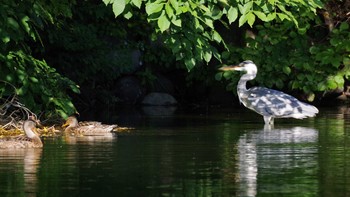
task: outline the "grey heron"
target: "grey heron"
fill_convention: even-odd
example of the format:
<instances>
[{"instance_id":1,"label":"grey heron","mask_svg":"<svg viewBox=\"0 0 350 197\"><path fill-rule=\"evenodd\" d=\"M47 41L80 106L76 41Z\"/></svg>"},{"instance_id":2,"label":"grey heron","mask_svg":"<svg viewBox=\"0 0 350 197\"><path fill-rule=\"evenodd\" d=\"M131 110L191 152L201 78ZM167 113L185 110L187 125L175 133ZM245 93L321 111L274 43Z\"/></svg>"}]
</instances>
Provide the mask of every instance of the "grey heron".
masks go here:
<instances>
[{"instance_id":1,"label":"grey heron","mask_svg":"<svg viewBox=\"0 0 350 197\"><path fill-rule=\"evenodd\" d=\"M254 87L247 89L246 86L247 81L253 80L256 76L257 72L257 66L250 60L242 61L239 65L225 66L218 69L225 71L233 70L236 71L243 71L246 73L241 76L237 86L237 91L240 102L246 107L254 111L263 116L265 125L274 125L274 118L292 118L301 119L309 117L314 117L319 111L315 106L302 102L292 96L276 90L270 89L263 87Z\"/></svg>"}]
</instances>

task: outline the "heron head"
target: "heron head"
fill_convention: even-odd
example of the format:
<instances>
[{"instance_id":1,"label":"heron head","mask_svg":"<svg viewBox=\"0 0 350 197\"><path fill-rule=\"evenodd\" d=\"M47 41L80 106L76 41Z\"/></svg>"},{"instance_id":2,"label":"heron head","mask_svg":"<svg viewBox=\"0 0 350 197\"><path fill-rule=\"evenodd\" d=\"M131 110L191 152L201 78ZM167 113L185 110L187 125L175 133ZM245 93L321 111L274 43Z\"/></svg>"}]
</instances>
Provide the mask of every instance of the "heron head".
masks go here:
<instances>
[{"instance_id":1,"label":"heron head","mask_svg":"<svg viewBox=\"0 0 350 197\"><path fill-rule=\"evenodd\" d=\"M224 67L219 68L219 70L226 71L232 70L237 71L244 71L249 74L256 74L257 72L257 68L255 64L250 60L246 60L237 65L224 66Z\"/></svg>"}]
</instances>

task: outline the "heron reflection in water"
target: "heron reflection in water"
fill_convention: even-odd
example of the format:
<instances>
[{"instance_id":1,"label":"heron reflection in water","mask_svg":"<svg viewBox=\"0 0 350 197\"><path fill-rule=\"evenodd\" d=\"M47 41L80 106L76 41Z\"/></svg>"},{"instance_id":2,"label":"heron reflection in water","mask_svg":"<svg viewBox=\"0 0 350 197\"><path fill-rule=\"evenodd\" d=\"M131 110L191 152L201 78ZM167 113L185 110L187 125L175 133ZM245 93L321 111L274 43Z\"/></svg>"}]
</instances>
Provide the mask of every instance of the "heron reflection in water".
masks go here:
<instances>
[{"instance_id":1,"label":"heron reflection in water","mask_svg":"<svg viewBox=\"0 0 350 197\"><path fill-rule=\"evenodd\" d=\"M318 182L311 178L317 176L319 166L318 165L319 146L318 142L319 138L319 132L316 128L300 127L292 127L290 128L283 128L268 130L263 129L257 130L248 130L241 135L237 143L238 159L237 163L238 167L238 183L239 187L237 196L256 196L267 191L271 194L279 194L279 196L288 195L295 193L311 193L315 187L317 189ZM292 174L304 180L311 179L310 181L299 182L291 181L288 175ZM280 190L283 188L294 188L297 190ZM298 172L297 175L292 172Z\"/></svg>"},{"instance_id":2,"label":"heron reflection in water","mask_svg":"<svg viewBox=\"0 0 350 197\"><path fill-rule=\"evenodd\" d=\"M276 90L270 89L263 87L253 87L247 90L246 85L247 81L253 80L256 76L257 72L257 67L251 60L247 60L242 62L238 65L230 66L225 66L218 69L224 71L228 71L232 70L237 71L243 71L246 73L241 76L237 86L237 91L240 102L246 107L256 112L264 117L265 125L274 125L274 118L292 118L301 119L309 117L313 117L319 112L316 107L306 103L300 101L292 96Z\"/></svg>"}]
</instances>

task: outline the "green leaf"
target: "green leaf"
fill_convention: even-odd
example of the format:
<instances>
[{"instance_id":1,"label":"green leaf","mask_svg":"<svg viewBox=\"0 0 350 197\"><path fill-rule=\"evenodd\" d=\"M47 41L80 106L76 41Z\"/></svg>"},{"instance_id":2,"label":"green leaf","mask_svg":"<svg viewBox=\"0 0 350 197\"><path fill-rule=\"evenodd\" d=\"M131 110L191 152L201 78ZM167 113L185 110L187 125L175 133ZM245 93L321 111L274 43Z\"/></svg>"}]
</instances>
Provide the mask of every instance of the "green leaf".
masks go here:
<instances>
[{"instance_id":1,"label":"green leaf","mask_svg":"<svg viewBox=\"0 0 350 197\"><path fill-rule=\"evenodd\" d=\"M164 3L158 3L157 1L152 3L146 4L146 13L149 15L160 12L163 9Z\"/></svg>"},{"instance_id":2,"label":"green leaf","mask_svg":"<svg viewBox=\"0 0 350 197\"><path fill-rule=\"evenodd\" d=\"M2 40L6 45L9 41L10 43L10 39L11 40L9 36L4 36L3 35Z\"/></svg>"},{"instance_id":3,"label":"green leaf","mask_svg":"<svg viewBox=\"0 0 350 197\"><path fill-rule=\"evenodd\" d=\"M263 12L259 11L253 11L253 12L259 19L263 21L267 21L267 17Z\"/></svg>"},{"instance_id":4,"label":"green leaf","mask_svg":"<svg viewBox=\"0 0 350 197\"><path fill-rule=\"evenodd\" d=\"M291 73L291 70L289 66L284 66L283 68L283 72L288 75Z\"/></svg>"},{"instance_id":5,"label":"green leaf","mask_svg":"<svg viewBox=\"0 0 350 197\"><path fill-rule=\"evenodd\" d=\"M334 80L330 79L327 81L327 85L330 90L333 90L337 88L338 87L336 82Z\"/></svg>"},{"instance_id":6,"label":"green leaf","mask_svg":"<svg viewBox=\"0 0 350 197\"><path fill-rule=\"evenodd\" d=\"M307 29L305 28L298 28L298 33L302 35L306 33L307 31Z\"/></svg>"},{"instance_id":7,"label":"green leaf","mask_svg":"<svg viewBox=\"0 0 350 197\"><path fill-rule=\"evenodd\" d=\"M196 29L201 29L202 31L203 27L197 18L194 18L195 26Z\"/></svg>"},{"instance_id":8,"label":"green leaf","mask_svg":"<svg viewBox=\"0 0 350 197\"><path fill-rule=\"evenodd\" d=\"M142 0L131 0L131 1L133 4L134 5L138 8L140 9L141 8Z\"/></svg>"},{"instance_id":9,"label":"green leaf","mask_svg":"<svg viewBox=\"0 0 350 197\"><path fill-rule=\"evenodd\" d=\"M242 6L240 5L238 6L240 11L242 15L246 14L252 7L253 5L253 1L250 1L246 3Z\"/></svg>"},{"instance_id":10,"label":"green leaf","mask_svg":"<svg viewBox=\"0 0 350 197\"><path fill-rule=\"evenodd\" d=\"M220 64L222 62L220 53L218 52L216 48L212 47L212 49L211 49L213 54L216 59L220 61Z\"/></svg>"},{"instance_id":11,"label":"green leaf","mask_svg":"<svg viewBox=\"0 0 350 197\"><path fill-rule=\"evenodd\" d=\"M281 20L282 21L285 19L289 20L289 17L285 14L281 13L277 13L277 15Z\"/></svg>"},{"instance_id":12,"label":"green leaf","mask_svg":"<svg viewBox=\"0 0 350 197\"><path fill-rule=\"evenodd\" d=\"M334 81L340 86L342 86L344 83L344 78L342 76L338 75L334 77Z\"/></svg>"},{"instance_id":13,"label":"green leaf","mask_svg":"<svg viewBox=\"0 0 350 197\"><path fill-rule=\"evenodd\" d=\"M105 5L107 5L113 2L113 0L101 0L103 1Z\"/></svg>"},{"instance_id":14,"label":"green leaf","mask_svg":"<svg viewBox=\"0 0 350 197\"><path fill-rule=\"evenodd\" d=\"M78 85L72 84L69 85L69 86L71 90L75 93L80 94L80 90Z\"/></svg>"},{"instance_id":15,"label":"green leaf","mask_svg":"<svg viewBox=\"0 0 350 197\"><path fill-rule=\"evenodd\" d=\"M338 39L336 38L338 37L333 37L335 38L331 38L329 42L330 42L331 46L335 46L334 47L338 45L338 44L342 42Z\"/></svg>"},{"instance_id":16,"label":"green leaf","mask_svg":"<svg viewBox=\"0 0 350 197\"><path fill-rule=\"evenodd\" d=\"M176 19L174 16L171 21L173 24L179 27L183 26L182 25L182 21L180 19Z\"/></svg>"},{"instance_id":17,"label":"green leaf","mask_svg":"<svg viewBox=\"0 0 350 197\"><path fill-rule=\"evenodd\" d=\"M204 21L207 26L213 29L214 29L213 20L209 18L205 18L205 20Z\"/></svg>"},{"instance_id":18,"label":"green leaf","mask_svg":"<svg viewBox=\"0 0 350 197\"><path fill-rule=\"evenodd\" d=\"M243 14L239 19L239 27L240 27L244 24L246 23L247 19L248 19L246 14Z\"/></svg>"},{"instance_id":19,"label":"green leaf","mask_svg":"<svg viewBox=\"0 0 350 197\"><path fill-rule=\"evenodd\" d=\"M321 91L325 91L327 88L327 86L322 82L320 83L318 83L317 86L317 90Z\"/></svg>"},{"instance_id":20,"label":"green leaf","mask_svg":"<svg viewBox=\"0 0 350 197\"><path fill-rule=\"evenodd\" d=\"M293 81L292 85L292 89L298 89L300 87L300 83L297 81Z\"/></svg>"},{"instance_id":21,"label":"green leaf","mask_svg":"<svg viewBox=\"0 0 350 197\"><path fill-rule=\"evenodd\" d=\"M174 9L175 10L179 10L179 4L177 0L170 0L170 3Z\"/></svg>"},{"instance_id":22,"label":"green leaf","mask_svg":"<svg viewBox=\"0 0 350 197\"><path fill-rule=\"evenodd\" d=\"M114 0L113 4L112 5L113 12L115 16L116 17L122 13L124 11L126 3L125 0Z\"/></svg>"},{"instance_id":23,"label":"green leaf","mask_svg":"<svg viewBox=\"0 0 350 197\"><path fill-rule=\"evenodd\" d=\"M251 12L250 11L247 15L247 19L248 23L250 26L251 28L253 26L255 19L255 15Z\"/></svg>"},{"instance_id":24,"label":"green leaf","mask_svg":"<svg viewBox=\"0 0 350 197\"><path fill-rule=\"evenodd\" d=\"M169 16L167 17L171 19L174 15L174 12L172 8L169 3L166 3L165 6L166 14Z\"/></svg>"},{"instance_id":25,"label":"green leaf","mask_svg":"<svg viewBox=\"0 0 350 197\"><path fill-rule=\"evenodd\" d=\"M211 59L212 57L212 52L210 51L205 51L203 56L205 61L208 63Z\"/></svg>"},{"instance_id":26,"label":"green leaf","mask_svg":"<svg viewBox=\"0 0 350 197\"><path fill-rule=\"evenodd\" d=\"M213 40L214 40L218 43L220 43L222 41L222 37L221 36L217 31L213 30L213 35L212 36Z\"/></svg>"},{"instance_id":27,"label":"green leaf","mask_svg":"<svg viewBox=\"0 0 350 197\"><path fill-rule=\"evenodd\" d=\"M312 54L317 54L319 52L319 48L315 46L313 46L309 48L309 52Z\"/></svg>"},{"instance_id":28,"label":"green leaf","mask_svg":"<svg viewBox=\"0 0 350 197\"><path fill-rule=\"evenodd\" d=\"M19 25L15 19L11 17L8 17L7 20L8 25L13 29L13 30L18 31L19 27Z\"/></svg>"},{"instance_id":29,"label":"green leaf","mask_svg":"<svg viewBox=\"0 0 350 197\"><path fill-rule=\"evenodd\" d=\"M224 14L224 10L222 10L215 6L210 6L210 10L204 14L206 15L213 19L214 20L220 20L223 14ZM202 7L201 5L200 7Z\"/></svg>"},{"instance_id":30,"label":"green leaf","mask_svg":"<svg viewBox=\"0 0 350 197\"><path fill-rule=\"evenodd\" d=\"M231 78L232 74L232 72L223 72L223 76L226 80L227 79Z\"/></svg>"},{"instance_id":31,"label":"green leaf","mask_svg":"<svg viewBox=\"0 0 350 197\"><path fill-rule=\"evenodd\" d=\"M238 16L238 12L237 8L233 7L230 7L229 11L228 9L227 17L229 20L229 22L230 24L236 20Z\"/></svg>"},{"instance_id":32,"label":"green leaf","mask_svg":"<svg viewBox=\"0 0 350 197\"><path fill-rule=\"evenodd\" d=\"M21 19L21 23L27 33L31 33L30 32L31 29L29 25L30 21L30 18L27 16L26 16Z\"/></svg>"},{"instance_id":33,"label":"green leaf","mask_svg":"<svg viewBox=\"0 0 350 197\"><path fill-rule=\"evenodd\" d=\"M124 18L129 19L134 15L129 11L128 12L124 14Z\"/></svg>"},{"instance_id":34,"label":"green leaf","mask_svg":"<svg viewBox=\"0 0 350 197\"><path fill-rule=\"evenodd\" d=\"M195 66L195 59L193 58L187 58L189 59L185 59L185 63L186 67L188 70L188 71L192 70Z\"/></svg>"},{"instance_id":35,"label":"green leaf","mask_svg":"<svg viewBox=\"0 0 350 197\"><path fill-rule=\"evenodd\" d=\"M215 78L218 82L219 81L221 80L223 76L223 72L220 72L215 74Z\"/></svg>"},{"instance_id":36,"label":"green leaf","mask_svg":"<svg viewBox=\"0 0 350 197\"><path fill-rule=\"evenodd\" d=\"M37 78L33 77L29 77L30 80L34 83L38 83L39 81Z\"/></svg>"},{"instance_id":37,"label":"green leaf","mask_svg":"<svg viewBox=\"0 0 350 197\"><path fill-rule=\"evenodd\" d=\"M343 60L343 64L346 66L350 66L350 58L346 57L344 57Z\"/></svg>"},{"instance_id":38,"label":"green leaf","mask_svg":"<svg viewBox=\"0 0 350 197\"><path fill-rule=\"evenodd\" d=\"M346 22L342 22L340 26L340 30L342 31L350 29L349 28L349 24Z\"/></svg>"},{"instance_id":39,"label":"green leaf","mask_svg":"<svg viewBox=\"0 0 350 197\"><path fill-rule=\"evenodd\" d=\"M310 93L309 95L308 93L307 100L310 102L314 101L315 97L315 94L314 93Z\"/></svg>"},{"instance_id":40,"label":"green leaf","mask_svg":"<svg viewBox=\"0 0 350 197\"><path fill-rule=\"evenodd\" d=\"M266 18L266 22L274 20L276 18L276 14L274 11L273 13L269 13Z\"/></svg>"},{"instance_id":41,"label":"green leaf","mask_svg":"<svg viewBox=\"0 0 350 197\"><path fill-rule=\"evenodd\" d=\"M163 32L168 29L169 29L170 25L170 22L167 17L164 13L164 10L162 14L159 18L158 21L158 27L160 28L161 32Z\"/></svg>"}]
</instances>

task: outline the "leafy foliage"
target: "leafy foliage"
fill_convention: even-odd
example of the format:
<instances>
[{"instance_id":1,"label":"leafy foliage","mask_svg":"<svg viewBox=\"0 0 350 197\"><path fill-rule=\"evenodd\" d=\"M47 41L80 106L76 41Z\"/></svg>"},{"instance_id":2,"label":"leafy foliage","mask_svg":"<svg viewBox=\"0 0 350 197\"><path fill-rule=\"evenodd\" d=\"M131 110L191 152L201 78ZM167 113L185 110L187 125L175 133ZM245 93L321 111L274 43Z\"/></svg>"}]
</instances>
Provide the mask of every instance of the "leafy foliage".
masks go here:
<instances>
[{"instance_id":1,"label":"leafy foliage","mask_svg":"<svg viewBox=\"0 0 350 197\"><path fill-rule=\"evenodd\" d=\"M67 90L71 90L78 93L79 89L72 81L60 75L43 60L36 58L32 55L33 46L38 46L32 43L42 44L41 38L38 32L42 28L45 23L54 23L56 17L62 15L68 16L70 15L68 2L63 2L56 7L45 3L54 3L56 2L26 1L3 1L0 6L1 17L0 22L1 29L0 34L0 38L2 42L0 46L0 63L1 67L0 78L16 87L16 93L22 103L35 112L50 112L47 114L66 116L74 112L75 109L70 99L67 95ZM0 83L1 97L9 97L13 92L6 90L6 83Z\"/></svg>"},{"instance_id":2,"label":"leafy foliage","mask_svg":"<svg viewBox=\"0 0 350 197\"><path fill-rule=\"evenodd\" d=\"M176 0L172 0L168 1L164 0L149 1L135 0L128 1L110 0L102 0L106 4L112 4L113 11L116 17L123 14L126 19L132 17L132 8L136 8L140 9L144 3L148 21L155 29L157 33L161 33L165 44L171 49L177 60L183 61L189 71L197 64L203 61L207 63L214 57L220 61L221 57L214 43L226 45L220 34L219 34L214 25L216 21L224 23L226 26L237 20L240 27L247 23L252 27L257 18L265 22L275 20L280 21L287 20L291 21L298 26L298 20L294 17L304 12L315 13L317 8L322 6L321 2L317 0L308 1L304 0L299 0L287 1L277 0L233 1L224 1L211 0L207 1L193 0L188 1ZM229 23L224 22L227 18Z\"/></svg>"},{"instance_id":3,"label":"leafy foliage","mask_svg":"<svg viewBox=\"0 0 350 197\"><path fill-rule=\"evenodd\" d=\"M349 75L349 51L347 45L349 47L348 22L334 23L336 27L329 35L325 35L319 27L326 28L322 15L316 11L326 6L326 12L330 10L334 12L337 2L331 0L322 2L318 0L308 1L300 0L284 1L280 0L234 1L200 1L193 0L189 1L173 0L167 1L163 0L149 1L136 0L123 2L123 6L115 4L120 1L110 0L104 0L104 4L112 4L113 10L116 17L122 15L126 18L131 18L134 8L142 9L144 5L148 21L156 31L157 38L161 38L166 46L170 48L177 61L183 62L187 69L191 70L202 62L210 63L214 57L221 62L222 60L239 62L243 59L253 59L260 67L258 83L271 87L299 90L309 95L309 101L314 100L314 92L322 92L343 88L345 80ZM235 43L230 43L224 40L217 28L219 23L230 29L234 23L241 28L251 27L254 35L253 37L247 37L245 41L247 47L241 48ZM218 44L224 47L223 53L218 50ZM340 19L336 13L330 17ZM233 75L226 74L228 79ZM219 73L216 78L221 78Z\"/></svg>"},{"instance_id":4,"label":"leafy foliage","mask_svg":"<svg viewBox=\"0 0 350 197\"><path fill-rule=\"evenodd\" d=\"M252 59L258 65L260 70L256 81L260 84L270 87L276 87L279 89L289 89L300 90L308 95L308 100L312 102L315 97L314 92L320 92L331 91L337 89L343 89L344 85L345 79L349 79L350 69L350 47L349 39L350 37L349 24L345 22L341 23L329 33L329 40L325 40L322 34L318 36L320 29L315 27L323 26L320 21L315 20L316 24L314 27L310 27L306 24L312 24L312 21L304 19L298 20L302 23L304 23L305 29L297 29L291 22L286 21L281 24L273 23L268 23L256 26L257 32L253 37L246 37L247 47L243 48L231 47L231 53L226 52L223 56L230 62L238 62L242 59ZM220 72L216 77L220 80L222 76L235 79L230 86L231 88L236 82L237 76L226 72L223 76ZM326 29L325 34L328 34Z\"/></svg>"}]
</instances>

